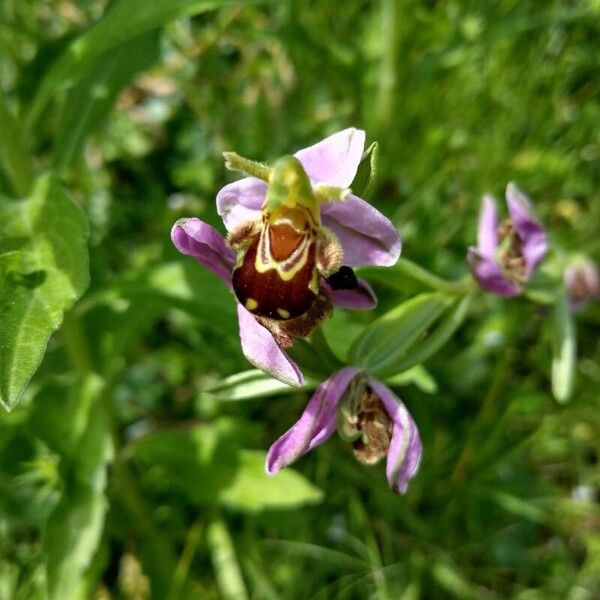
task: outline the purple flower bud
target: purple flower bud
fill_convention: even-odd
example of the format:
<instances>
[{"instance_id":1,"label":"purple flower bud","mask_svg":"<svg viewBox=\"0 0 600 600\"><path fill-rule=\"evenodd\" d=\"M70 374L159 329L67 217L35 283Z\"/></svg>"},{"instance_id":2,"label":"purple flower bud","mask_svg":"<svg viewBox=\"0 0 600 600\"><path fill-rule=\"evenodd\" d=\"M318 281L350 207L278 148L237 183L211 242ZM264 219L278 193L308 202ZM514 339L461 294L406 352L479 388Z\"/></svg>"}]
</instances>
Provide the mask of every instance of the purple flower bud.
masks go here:
<instances>
[{"instance_id":1,"label":"purple flower bud","mask_svg":"<svg viewBox=\"0 0 600 600\"><path fill-rule=\"evenodd\" d=\"M600 278L597 267L591 260L584 258L576 261L569 265L565 271L564 276L564 281L568 291L571 308L575 311L579 311L587 304L590 299L600 300Z\"/></svg>"},{"instance_id":2,"label":"purple flower bud","mask_svg":"<svg viewBox=\"0 0 600 600\"><path fill-rule=\"evenodd\" d=\"M512 297L520 294L547 251L547 238L545 230L533 215L530 202L514 183L508 183L506 197L509 214L509 218L499 222L495 200L491 195L484 195L478 227L478 245L469 249L467 257L471 265L474 276L482 287L495 294L505 297Z\"/></svg>"}]
</instances>

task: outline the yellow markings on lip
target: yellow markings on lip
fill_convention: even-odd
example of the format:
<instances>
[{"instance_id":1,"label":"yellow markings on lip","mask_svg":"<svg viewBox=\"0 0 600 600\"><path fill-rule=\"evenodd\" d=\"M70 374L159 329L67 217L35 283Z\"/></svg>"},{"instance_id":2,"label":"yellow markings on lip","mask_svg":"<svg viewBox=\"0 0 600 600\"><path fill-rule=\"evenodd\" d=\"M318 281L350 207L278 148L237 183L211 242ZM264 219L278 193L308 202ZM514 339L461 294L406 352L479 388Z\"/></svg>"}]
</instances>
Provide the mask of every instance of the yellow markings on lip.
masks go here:
<instances>
[{"instance_id":1,"label":"yellow markings on lip","mask_svg":"<svg viewBox=\"0 0 600 600\"><path fill-rule=\"evenodd\" d=\"M245 308L250 311L256 310L258 308L259 304L256 300L252 298L248 298L245 303Z\"/></svg>"},{"instance_id":2,"label":"yellow markings on lip","mask_svg":"<svg viewBox=\"0 0 600 600\"><path fill-rule=\"evenodd\" d=\"M284 319L289 319L290 315L290 312L286 310L279 308L277 310L278 315Z\"/></svg>"}]
</instances>

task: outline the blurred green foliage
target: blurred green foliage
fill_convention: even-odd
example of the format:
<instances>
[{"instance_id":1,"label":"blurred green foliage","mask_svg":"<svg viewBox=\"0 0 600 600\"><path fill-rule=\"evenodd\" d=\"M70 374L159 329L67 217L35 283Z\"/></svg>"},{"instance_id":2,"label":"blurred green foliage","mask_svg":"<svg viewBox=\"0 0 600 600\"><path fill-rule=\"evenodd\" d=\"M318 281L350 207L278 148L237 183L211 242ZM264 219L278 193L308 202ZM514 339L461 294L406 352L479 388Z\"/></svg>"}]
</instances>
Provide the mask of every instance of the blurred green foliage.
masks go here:
<instances>
[{"instance_id":1,"label":"blurred green foliage","mask_svg":"<svg viewBox=\"0 0 600 600\"><path fill-rule=\"evenodd\" d=\"M485 191L502 195L506 182L514 179L534 200L537 214L549 229L553 251L539 278L559 276L571 254L583 252L600 261L600 3L596 0L534 1L412 0L288 2L4 0L0 5L0 369L2 402L13 406L46 349L45 359L12 413L0 412L0 599L73 598L384 599L493 598L594 600L600 588L600 379L600 306L592 305L577 317L578 353L573 400L559 406L550 393L554 317L550 307L480 295L470 305L465 326L442 348L453 331L453 311L436 323L436 343L418 359L428 361L394 380L419 426L425 452L421 471L403 498L389 492L382 467L366 468L355 462L349 447L335 439L270 480L261 471L265 450L298 416L309 396L249 370L240 350L233 299L213 274L172 249L168 233L176 218L196 215L222 229L214 209L214 194L231 178L222 165L223 149L264 161L311 144L339 129L357 125L379 144L379 177L370 199L395 222L404 239L404 256L449 280L466 274L465 248L473 243L480 197ZM400 269L371 277L381 302L375 314L339 312L323 328L336 362L369 322L427 287ZM436 320L434 295L421 297L425 328ZM86 287L86 229L78 205L89 220L89 289L72 309ZM22 314L35 299L48 311L31 320ZM41 216L27 232L20 215L29 210ZM309 387L323 377L317 360ZM385 358L410 367L401 354Z\"/></svg>"}]
</instances>

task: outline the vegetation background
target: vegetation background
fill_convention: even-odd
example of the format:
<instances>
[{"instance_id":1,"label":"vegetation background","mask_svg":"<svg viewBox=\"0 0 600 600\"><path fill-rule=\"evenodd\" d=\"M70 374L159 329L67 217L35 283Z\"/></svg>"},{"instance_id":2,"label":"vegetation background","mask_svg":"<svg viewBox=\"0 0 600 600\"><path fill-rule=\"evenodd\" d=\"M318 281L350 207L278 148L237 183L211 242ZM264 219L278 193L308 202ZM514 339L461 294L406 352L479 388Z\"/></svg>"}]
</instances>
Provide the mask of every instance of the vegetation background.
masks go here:
<instances>
[{"instance_id":1,"label":"vegetation background","mask_svg":"<svg viewBox=\"0 0 600 600\"><path fill-rule=\"evenodd\" d=\"M36 351L67 310L62 327L51 337L41 366L12 412L0 411L0 599L5 600L92 598L365 599L509 598L595 600L600 591L600 386L600 306L592 305L579 315L577 379L572 402L560 406L549 391L552 333L548 306L481 295L458 335L422 368L395 386L420 427L425 452L421 471L402 498L388 490L382 465L368 469L355 462L349 447L336 438L272 479L263 474L264 451L301 413L310 392L288 389L251 371L240 351L233 301L218 279L170 246L169 231L176 218L196 215L222 229L213 204L217 190L234 177L222 166L223 149L264 161L309 145L346 126L362 127L380 146L380 173L372 202L395 222L404 240L403 255L446 279L466 275L465 249L474 242L480 198L487 191L502 197L506 183L513 179L533 198L538 216L547 225L554 253L546 268L555 269L580 251L600 260L600 3L596 0L421 0L263 2L102 0L3 0L0 4L0 303L1 396L6 404L17 404L19 385L5 383L14 364L37 366ZM381 303L374 315L339 311L324 331L335 351L372 318L419 290L415 282L389 277L373 280ZM37 346L12 346L14 310L42 297L48 301L48 314L20 315L18 335L37 335ZM24 238L50 268L9 269ZM33 219L31 211L50 197L52 208Z\"/></svg>"}]
</instances>

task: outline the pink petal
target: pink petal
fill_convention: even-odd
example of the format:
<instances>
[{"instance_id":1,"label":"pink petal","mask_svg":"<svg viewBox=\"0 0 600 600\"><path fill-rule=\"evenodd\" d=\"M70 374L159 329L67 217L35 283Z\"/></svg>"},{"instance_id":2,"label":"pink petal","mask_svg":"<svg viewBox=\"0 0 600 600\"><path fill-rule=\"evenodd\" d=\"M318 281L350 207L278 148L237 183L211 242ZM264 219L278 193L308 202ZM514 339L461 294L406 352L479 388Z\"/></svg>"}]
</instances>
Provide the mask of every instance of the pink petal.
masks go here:
<instances>
[{"instance_id":1,"label":"pink petal","mask_svg":"<svg viewBox=\"0 0 600 600\"><path fill-rule=\"evenodd\" d=\"M332 186L349 187L355 177L363 154L365 141L365 131L353 128L349 128L332 135L314 145L299 151L294 155L299 159L310 178L317 182L325 183Z\"/></svg>"},{"instance_id":2,"label":"pink petal","mask_svg":"<svg viewBox=\"0 0 600 600\"><path fill-rule=\"evenodd\" d=\"M547 238L545 230L533 215L530 202L526 195L512 182L507 185L506 198L509 212L514 226L521 240L523 256L525 260L526 272L526 276L529 277L537 265L541 262L548 248Z\"/></svg>"},{"instance_id":3,"label":"pink petal","mask_svg":"<svg viewBox=\"0 0 600 600\"><path fill-rule=\"evenodd\" d=\"M481 287L493 293L507 298L516 296L521 293L522 287L512 283L505 277L495 257L485 256L479 253L479 248L469 248L467 258L472 268L474 277L477 280Z\"/></svg>"},{"instance_id":4,"label":"pink petal","mask_svg":"<svg viewBox=\"0 0 600 600\"><path fill-rule=\"evenodd\" d=\"M373 390L380 398L393 422L392 440L388 451L386 467L386 473L389 485L395 491L405 494L409 482L416 474L419 468L422 454L422 446L417 426L403 403L392 391L375 379L369 377L369 383Z\"/></svg>"},{"instance_id":5,"label":"pink petal","mask_svg":"<svg viewBox=\"0 0 600 600\"><path fill-rule=\"evenodd\" d=\"M257 322L253 315L238 303L237 307L241 345L247 360L259 369L271 375L276 379L291 386L300 387L304 384L304 378L299 368L286 352L280 348L271 334L267 329Z\"/></svg>"},{"instance_id":6,"label":"pink petal","mask_svg":"<svg viewBox=\"0 0 600 600\"><path fill-rule=\"evenodd\" d=\"M350 383L357 373L358 369L347 367L342 369L323 382L314 393L297 423L277 440L270 448L267 456L266 467L266 473L273 474L287 466L319 444L327 440L335 431L337 423L337 405Z\"/></svg>"},{"instance_id":7,"label":"pink petal","mask_svg":"<svg viewBox=\"0 0 600 600\"><path fill-rule=\"evenodd\" d=\"M220 215L228 231L230 231L239 224L260 218L260 210L266 194L267 186L266 182L253 177L247 177L227 185L218 192L216 200L218 214Z\"/></svg>"},{"instance_id":8,"label":"pink petal","mask_svg":"<svg viewBox=\"0 0 600 600\"><path fill-rule=\"evenodd\" d=\"M366 281L359 278L357 287L353 289L345 289L333 290L325 281L323 284L335 305L344 308L356 310L369 310L377 307L377 299L373 290Z\"/></svg>"},{"instance_id":9,"label":"pink petal","mask_svg":"<svg viewBox=\"0 0 600 600\"><path fill-rule=\"evenodd\" d=\"M233 266L235 262L235 253L226 243L222 235L211 226L197 218L179 219L174 225L171 232L171 237L174 244L181 253L194 257L231 287L231 277Z\"/></svg>"},{"instance_id":10,"label":"pink petal","mask_svg":"<svg viewBox=\"0 0 600 600\"><path fill-rule=\"evenodd\" d=\"M392 266L397 262L401 251L401 240L398 232L389 219L368 203L356 196L350 195L346 201L329 203L322 205L321 212L323 224L336 234L344 249L344 255L343 264L350 266L362 265L385 266Z\"/></svg>"},{"instance_id":11,"label":"pink petal","mask_svg":"<svg viewBox=\"0 0 600 600\"><path fill-rule=\"evenodd\" d=\"M498 221L496 204L494 198L490 195L484 195L482 202L482 206L479 218L477 235L478 245L478 250L482 255L491 257L494 256L498 247Z\"/></svg>"}]
</instances>

